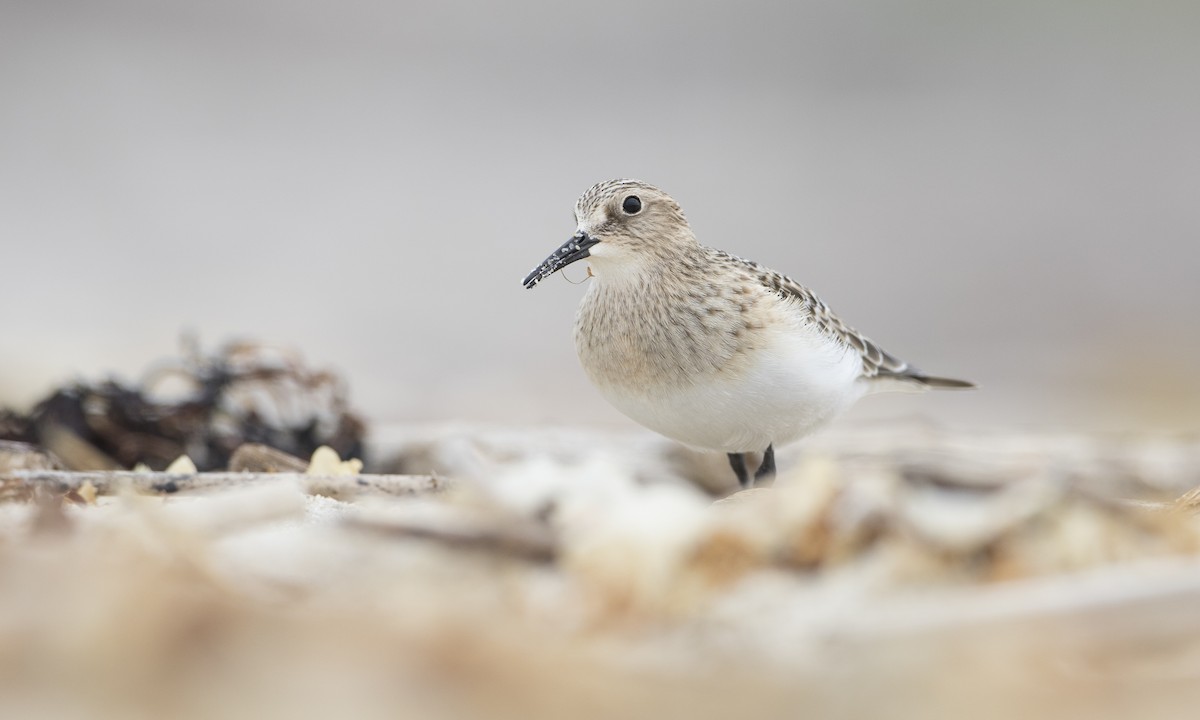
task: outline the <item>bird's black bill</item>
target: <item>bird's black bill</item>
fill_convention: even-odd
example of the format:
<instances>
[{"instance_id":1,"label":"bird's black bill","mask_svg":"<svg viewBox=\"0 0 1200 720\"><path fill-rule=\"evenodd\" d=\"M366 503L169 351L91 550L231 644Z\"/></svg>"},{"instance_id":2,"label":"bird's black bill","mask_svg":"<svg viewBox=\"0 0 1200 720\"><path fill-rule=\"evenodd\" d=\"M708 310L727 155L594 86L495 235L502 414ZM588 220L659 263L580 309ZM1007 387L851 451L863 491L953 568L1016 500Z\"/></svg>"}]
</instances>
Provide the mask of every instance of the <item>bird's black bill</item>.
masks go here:
<instances>
[{"instance_id":1,"label":"bird's black bill","mask_svg":"<svg viewBox=\"0 0 1200 720\"><path fill-rule=\"evenodd\" d=\"M542 280L561 269L579 260L586 258L590 255L589 249L599 241L584 233L580 232L573 236L549 256L536 268L525 277L523 284L526 289L532 288Z\"/></svg>"}]
</instances>

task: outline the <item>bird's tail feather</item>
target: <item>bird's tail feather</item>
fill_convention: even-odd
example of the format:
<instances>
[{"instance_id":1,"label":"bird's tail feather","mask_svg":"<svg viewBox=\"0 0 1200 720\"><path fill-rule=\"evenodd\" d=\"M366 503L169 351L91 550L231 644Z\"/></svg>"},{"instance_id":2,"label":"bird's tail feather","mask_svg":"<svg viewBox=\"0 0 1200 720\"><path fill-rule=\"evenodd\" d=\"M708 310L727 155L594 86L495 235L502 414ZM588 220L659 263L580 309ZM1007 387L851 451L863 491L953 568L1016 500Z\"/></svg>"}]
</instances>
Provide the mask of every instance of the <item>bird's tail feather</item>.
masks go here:
<instances>
[{"instance_id":1,"label":"bird's tail feather","mask_svg":"<svg viewBox=\"0 0 1200 720\"><path fill-rule=\"evenodd\" d=\"M977 387L975 383L963 380L942 377L930 376L919 373L913 373L905 376L904 377L930 388L941 389L973 389Z\"/></svg>"},{"instance_id":2,"label":"bird's tail feather","mask_svg":"<svg viewBox=\"0 0 1200 720\"><path fill-rule=\"evenodd\" d=\"M977 385L968 381L926 375L918 371L909 369L898 373L890 373L882 372L870 378L870 392L922 392L934 389L974 389Z\"/></svg>"}]
</instances>

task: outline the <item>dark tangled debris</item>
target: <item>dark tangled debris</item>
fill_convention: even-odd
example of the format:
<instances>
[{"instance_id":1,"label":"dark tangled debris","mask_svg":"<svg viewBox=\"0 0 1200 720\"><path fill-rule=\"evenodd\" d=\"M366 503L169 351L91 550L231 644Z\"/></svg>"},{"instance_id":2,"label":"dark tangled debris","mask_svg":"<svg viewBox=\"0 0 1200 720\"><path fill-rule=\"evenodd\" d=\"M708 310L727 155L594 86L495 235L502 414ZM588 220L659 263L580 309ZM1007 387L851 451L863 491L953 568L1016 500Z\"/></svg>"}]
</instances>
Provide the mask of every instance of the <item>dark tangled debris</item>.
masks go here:
<instances>
[{"instance_id":1,"label":"dark tangled debris","mask_svg":"<svg viewBox=\"0 0 1200 720\"><path fill-rule=\"evenodd\" d=\"M254 343L230 343L209 357L192 348L183 358L154 367L137 387L110 380L97 383L78 382L58 388L26 415L7 410L0 411L0 440L32 443L48 451L70 470L107 470L130 468L141 462L157 471L186 453L201 471L226 468L235 449L246 443L260 443L304 459L322 444L331 447L343 457L363 457L364 422L348 408L344 383L334 373L307 368L296 355Z\"/></svg>"}]
</instances>

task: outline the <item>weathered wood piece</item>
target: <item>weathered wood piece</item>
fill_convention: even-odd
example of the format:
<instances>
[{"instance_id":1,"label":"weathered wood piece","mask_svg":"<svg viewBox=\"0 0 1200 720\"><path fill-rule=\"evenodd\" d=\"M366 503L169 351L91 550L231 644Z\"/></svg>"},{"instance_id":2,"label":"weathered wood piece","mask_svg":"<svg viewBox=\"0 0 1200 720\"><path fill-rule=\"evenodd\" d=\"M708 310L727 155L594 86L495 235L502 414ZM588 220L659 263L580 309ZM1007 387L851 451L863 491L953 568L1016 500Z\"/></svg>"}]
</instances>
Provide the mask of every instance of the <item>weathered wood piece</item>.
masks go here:
<instances>
[{"instance_id":1,"label":"weathered wood piece","mask_svg":"<svg viewBox=\"0 0 1200 720\"><path fill-rule=\"evenodd\" d=\"M296 482L310 494L344 498L360 495L382 495L399 496L434 493L444 490L448 485L447 479L424 475L380 475L312 476L301 473L252 473L222 472L187 474L155 472L119 472L16 471L0 473L0 500L27 500L39 488L56 493L66 494L89 484L100 494L110 494L127 488L136 492L165 495L169 494L243 487L253 484Z\"/></svg>"},{"instance_id":2,"label":"weathered wood piece","mask_svg":"<svg viewBox=\"0 0 1200 720\"><path fill-rule=\"evenodd\" d=\"M345 521L348 526L359 530L392 538L409 538L429 540L453 548L478 551L513 557L534 562L553 562L557 556L558 542L555 534L548 525L530 520L490 517L443 508L431 516L390 517L366 514L348 516Z\"/></svg>"}]
</instances>

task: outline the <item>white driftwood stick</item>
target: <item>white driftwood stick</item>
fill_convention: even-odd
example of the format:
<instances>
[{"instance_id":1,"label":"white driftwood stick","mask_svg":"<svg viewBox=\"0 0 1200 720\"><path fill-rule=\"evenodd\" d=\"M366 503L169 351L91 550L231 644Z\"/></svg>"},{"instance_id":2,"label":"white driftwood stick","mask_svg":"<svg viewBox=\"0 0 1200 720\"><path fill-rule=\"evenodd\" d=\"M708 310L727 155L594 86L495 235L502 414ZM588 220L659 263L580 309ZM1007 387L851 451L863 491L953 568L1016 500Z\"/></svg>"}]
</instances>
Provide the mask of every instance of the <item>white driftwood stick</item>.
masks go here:
<instances>
[{"instance_id":1,"label":"white driftwood stick","mask_svg":"<svg viewBox=\"0 0 1200 720\"><path fill-rule=\"evenodd\" d=\"M474 516L444 507L438 515L422 517L375 517L368 515L350 515L344 520L348 527L389 537L407 539L412 538L434 541L453 548L477 550L520 558L536 562L552 562L556 557L558 549L557 538L551 529L544 524L528 521L506 520Z\"/></svg>"},{"instance_id":2,"label":"white driftwood stick","mask_svg":"<svg viewBox=\"0 0 1200 720\"><path fill-rule=\"evenodd\" d=\"M212 472L189 474L153 472L103 471L81 472L57 471L18 471L0 475L0 498L18 498L31 495L37 487L56 493L68 493L89 483L101 494L113 493L125 487L139 492L163 494L241 487L259 483L296 482L310 494L325 495L341 498L365 494L398 496L433 493L444 490L449 484L446 479L425 475L384 475L366 474L342 476L314 476L301 473L258 473Z\"/></svg>"}]
</instances>

